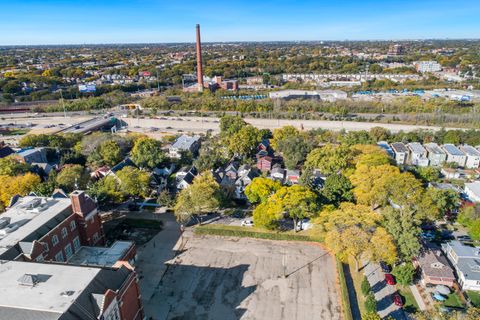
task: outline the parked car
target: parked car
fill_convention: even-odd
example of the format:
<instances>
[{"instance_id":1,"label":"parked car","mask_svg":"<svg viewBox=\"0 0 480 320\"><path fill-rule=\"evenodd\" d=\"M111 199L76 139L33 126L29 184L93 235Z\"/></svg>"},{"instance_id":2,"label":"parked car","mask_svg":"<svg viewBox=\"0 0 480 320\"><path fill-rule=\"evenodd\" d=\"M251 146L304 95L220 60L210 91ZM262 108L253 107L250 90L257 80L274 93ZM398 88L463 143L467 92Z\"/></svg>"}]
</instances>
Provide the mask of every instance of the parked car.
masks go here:
<instances>
[{"instance_id":1,"label":"parked car","mask_svg":"<svg viewBox=\"0 0 480 320\"><path fill-rule=\"evenodd\" d=\"M393 301L395 305L402 307L403 306L403 302L402 298L398 293L394 293L393 297Z\"/></svg>"},{"instance_id":2,"label":"parked car","mask_svg":"<svg viewBox=\"0 0 480 320\"><path fill-rule=\"evenodd\" d=\"M435 234L434 234L430 232L422 232L421 234L421 238L427 240L431 241L435 239Z\"/></svg>"},{"instance_id":3,"label":"parked car","mask_svg":"<svg viewBox=\"0 0 480 320\"><path fill-rule=\"evenodd\" d=\"M382 272L386 273L390 273L391 272L391 268L390 267L386 262L382 261L380 261L380 266L382 270Z\"/></svg>"},{"instance_id":4,"label":"parked car","mask_svg":"<svg viewBox=\"0 0 480 320\"><path fill-rule=\"evenodd\" d=\"M253 220L245 219L247 220L243 220L241 223L241 226L247 226L251 227L255 225L254 224Z\"/></svg>"},{"instance_id":5,"label":"parked car","mask_svg":"<svg viewBox=\"0 0 480 320\"><path fill-rule=\"evenodd\" d=\"M385 275L385 279L388 285L395 285L396 283L394 276L392 274L386 273Z\"/></svg>"},{"instance_id":6,"label":"parked car","mask_svg":"<svg viewBox=\"0 0 480 320\"><path fill-rule=\"evenodd\" d=\"M447 300L447 298L441 294L437 292L433 292L435 293L431 293L432 298L437 301L443 301Z\"/></svg>"},{"instance_id":7,"label":"parked car","mask_svg":"<svg viewBox=\"0 0 480 320\"><path fill-rule=\"evenodd\" d=\"M297 230L307 230L311 228L311 226L310 219L306 218L303 219L297 222Z\"/></svg>"}]
</instances>

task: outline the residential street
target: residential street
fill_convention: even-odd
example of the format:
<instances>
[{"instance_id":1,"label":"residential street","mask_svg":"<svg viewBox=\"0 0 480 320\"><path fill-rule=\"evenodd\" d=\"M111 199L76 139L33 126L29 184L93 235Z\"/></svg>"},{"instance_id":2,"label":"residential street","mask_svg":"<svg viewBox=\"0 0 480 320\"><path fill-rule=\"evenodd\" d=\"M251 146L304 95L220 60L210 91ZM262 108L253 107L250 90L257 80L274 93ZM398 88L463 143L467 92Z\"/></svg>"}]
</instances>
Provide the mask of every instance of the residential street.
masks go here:
<instances>
[{"instance_id":1,"label":"residential street","mask_svg":"<svg viewBox=\"0 0 480 320\"><path fill-rule=\"evenodd\" d=\"M379 315L383 318L390 316L395 319L402 320L407 319L404 311L393 303L393 295L396 290L395 286L388 285L385 280L384 275L379 265L374 263L369 263L364 267L364 271L371 286L373 292L377 301L377 308Z\"/></svg>"}]
</instances>

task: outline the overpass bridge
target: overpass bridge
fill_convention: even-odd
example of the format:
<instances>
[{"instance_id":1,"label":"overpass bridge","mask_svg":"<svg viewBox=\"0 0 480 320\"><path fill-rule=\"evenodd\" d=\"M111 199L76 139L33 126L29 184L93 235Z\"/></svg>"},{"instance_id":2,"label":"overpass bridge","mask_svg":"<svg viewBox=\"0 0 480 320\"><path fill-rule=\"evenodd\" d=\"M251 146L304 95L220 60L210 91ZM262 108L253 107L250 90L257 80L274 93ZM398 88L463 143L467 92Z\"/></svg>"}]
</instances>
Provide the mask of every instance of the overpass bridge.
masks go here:
<instances>
[{"instance_id":1,"label":"overpass bridge","mask_svg":"<svg viewBox=\"0 0 480 320\"><path fill-rule=\"evenodd\" d=\"M63 129L56 133L77 133L88 134L92 132L103 128L108 127L112 128L117 126L118 119L116 117L108 115L109 116L98 117L84 121Z\"/></svg>"}]
</instances>

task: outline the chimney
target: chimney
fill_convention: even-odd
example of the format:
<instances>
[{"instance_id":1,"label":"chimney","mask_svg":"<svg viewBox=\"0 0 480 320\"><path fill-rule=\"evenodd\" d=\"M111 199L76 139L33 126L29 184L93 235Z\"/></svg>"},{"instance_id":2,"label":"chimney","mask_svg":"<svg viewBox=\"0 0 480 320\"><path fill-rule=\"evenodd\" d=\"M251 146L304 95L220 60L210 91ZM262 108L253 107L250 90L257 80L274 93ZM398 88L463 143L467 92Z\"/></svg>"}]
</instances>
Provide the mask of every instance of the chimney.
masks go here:
<instances>
[{"instance_id":1,"label":"chimney","mask_svg":"<svg viewBox=\"0 0 480 320\"><path fill-rule=\"evenodd\" d=\"M202 92L204 88L203 80L203 76L202 55L201 43L200 32L200 26L198 23L196 26L196 45L197 65L197 72L198 92Z\"/></svg>"},{"instance_id":2,"label":"chimney","mask_svg":"<svg viewBox=\"0 0 480 320\"><path fill-rule=\"evenodd\" d=\"M84 191L80 191L76 190L77 191L72 192L70 196L72 204L72 208L74 213L83 213L85 208L86 200Z\"/></svg>"}]
</instances>

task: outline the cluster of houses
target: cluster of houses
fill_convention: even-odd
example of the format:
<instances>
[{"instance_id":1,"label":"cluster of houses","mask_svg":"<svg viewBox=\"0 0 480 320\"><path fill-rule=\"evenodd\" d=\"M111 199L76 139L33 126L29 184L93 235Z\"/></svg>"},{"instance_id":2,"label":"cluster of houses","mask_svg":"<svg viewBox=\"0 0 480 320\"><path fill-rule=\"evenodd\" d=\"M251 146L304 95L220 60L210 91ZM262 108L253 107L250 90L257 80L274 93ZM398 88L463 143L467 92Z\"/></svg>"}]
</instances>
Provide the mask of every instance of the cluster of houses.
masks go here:
<instances>
[{"instance_id":1,"label":"cluster of houses","mask_svg":"<svg viewBox=\"0 0 480 320\"><path fill-rule=\"evenodd\" d=\"M430 143L422 144L417 142L413 142L405 144L401 142L396 142L389 144L387 142L381 141L377 145L389 153L395 160L398 165L410 165L422 167L431 166L440 166L450 163L462 168L473 169L479 168L480 164L480 152L477 148L467 145L456 146L452 144L445 144L440 146L435 143Z\"/></svg>"},{"instance_id":2,"label":"cluster of houses","mask_svg":"<svg viewBox=\"0 0 480 320\"><path fill-rule=\"evenodd\" d=\"M419 256L413 259L414 264L418 269L421 276L421 284L427 287L437 285L441 285L454 288L458 285L463 291L480 291L480 247L475 247L464 243L458 240L453 240L438 246L432 243L425 242Z\"/></svg>"}]
</instances>

